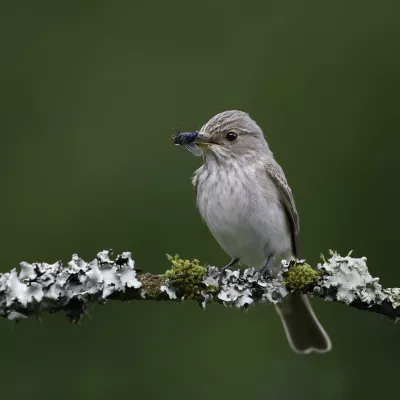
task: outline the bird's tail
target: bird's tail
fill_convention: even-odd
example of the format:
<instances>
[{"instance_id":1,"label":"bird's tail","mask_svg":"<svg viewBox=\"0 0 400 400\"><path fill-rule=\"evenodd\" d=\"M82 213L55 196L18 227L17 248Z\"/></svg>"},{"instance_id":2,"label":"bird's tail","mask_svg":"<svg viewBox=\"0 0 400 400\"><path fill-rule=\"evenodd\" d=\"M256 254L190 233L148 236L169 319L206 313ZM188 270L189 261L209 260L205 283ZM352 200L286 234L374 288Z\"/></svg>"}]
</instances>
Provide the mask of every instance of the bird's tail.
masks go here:
<instances>
[{"instance_id":1,"label":"bird's tail","mask_svg":"<svg viewBox=\"0 0 400 400\"><path fill-rule=\"evenodd\" d=\"M322 353L330 351L332 346L330 339L326 332L318 320L312 309L308 299L305 295L289 295L283 302L276 305L277 311L281 318L289 343L293 350L298 353L307 354L314 352L318 353Z\"/></svg>"}]
</instances>

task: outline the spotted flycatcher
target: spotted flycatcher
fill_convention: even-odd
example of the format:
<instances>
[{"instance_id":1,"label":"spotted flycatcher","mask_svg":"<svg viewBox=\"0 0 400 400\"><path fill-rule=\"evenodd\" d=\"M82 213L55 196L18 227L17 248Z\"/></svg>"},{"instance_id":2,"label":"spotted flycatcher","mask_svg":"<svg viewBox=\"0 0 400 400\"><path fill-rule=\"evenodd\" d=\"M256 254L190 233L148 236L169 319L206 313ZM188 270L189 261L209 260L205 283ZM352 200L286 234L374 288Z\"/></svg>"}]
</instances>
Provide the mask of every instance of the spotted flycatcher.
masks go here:
<instances>
[{"instance_id":1,"label":"spotted flycatcher","mask_svg":"<svg viewBox=\"0 0 400 400\"><path fill-rule=\"evenodd\" d=\"M246 113L234 110L222 112L211 119L197 132L182 133L175 137L175 143L186 146L192 153L203 156L204 163L195 173L193 181L199 211L214 237L222 248L230 257L231 261L227 266L238 264L250 267L267 269L272 274L280 270L282 260L298 256L299 220L292 193L282 169L275 160L261 129ZM299 353L324 352L331 350L331 341L316 317L306 295L290 295L275 307L282 320L288 340L293 350Z\"/></svg>"}]
</instances>

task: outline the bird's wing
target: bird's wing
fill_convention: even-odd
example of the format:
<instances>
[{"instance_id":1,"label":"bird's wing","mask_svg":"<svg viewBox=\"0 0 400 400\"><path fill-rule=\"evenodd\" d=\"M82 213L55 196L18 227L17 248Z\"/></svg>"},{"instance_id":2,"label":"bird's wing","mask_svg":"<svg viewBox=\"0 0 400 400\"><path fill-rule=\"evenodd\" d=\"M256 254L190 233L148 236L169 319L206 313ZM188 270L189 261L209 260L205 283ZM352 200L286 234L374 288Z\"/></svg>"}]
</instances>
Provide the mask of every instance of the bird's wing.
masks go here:
<instances>
[{"instance_id":1,"label":"bird's wing","mask_svg":"<svg viewBox=\"0 0 400 400\"><path fill-rule=\"evenodd\" d=\"M277 188L280 195L280 200L285 210L290 222L292 230L292 239L294 255L299 258L299 219L293 196L292 192L288 184L284 173L282 169L278 163L274 160L267 163L266 168L268 174L271 179L276 185Z\"/></svg>"}]
</instances>

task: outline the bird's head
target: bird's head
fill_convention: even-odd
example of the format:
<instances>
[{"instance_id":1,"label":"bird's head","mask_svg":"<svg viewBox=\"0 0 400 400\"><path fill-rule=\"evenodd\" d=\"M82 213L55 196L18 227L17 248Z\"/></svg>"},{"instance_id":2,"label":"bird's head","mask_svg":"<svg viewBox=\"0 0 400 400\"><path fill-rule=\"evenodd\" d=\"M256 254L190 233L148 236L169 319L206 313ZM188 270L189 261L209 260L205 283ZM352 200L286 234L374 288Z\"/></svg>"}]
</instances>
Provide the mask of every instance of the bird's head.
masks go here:
<instances>
[{"instance_id":1,"label":"bird's head","mask_svg":"<svg viewBox=\"0 0 400 400\"><path fill-rule=\"evenodd\" d=\"M253 119L245 112L234 110L219 113L212 118L197 132L188 132L182 133L174 138L175 143L187 146L191 146L195 145L200 148L205 158L239 158L245 156L255 156L264 154L270 151L261 129Z\"/></svg>"}]
</instances>

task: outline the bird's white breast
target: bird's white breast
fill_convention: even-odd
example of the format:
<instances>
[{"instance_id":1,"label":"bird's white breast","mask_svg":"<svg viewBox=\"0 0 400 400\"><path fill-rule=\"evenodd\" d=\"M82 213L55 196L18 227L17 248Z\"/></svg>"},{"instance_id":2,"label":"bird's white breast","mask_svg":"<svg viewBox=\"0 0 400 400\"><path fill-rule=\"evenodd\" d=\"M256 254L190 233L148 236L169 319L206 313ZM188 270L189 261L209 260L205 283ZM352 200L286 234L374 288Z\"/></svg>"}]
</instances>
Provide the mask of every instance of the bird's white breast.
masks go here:
<instances>
[{"instance_id":1,"label":"bird's white breast","mask_svg":"<svg viewBox=\"0 0 400 400\"><path fill-rule=\"evenodd\" d=\"M263 267L270 255L281 257L291 252L290 227L284 210L279 198L278 190L267 174L262 162L244 166L237 162L233 163L228 161L221 163L211 161L206 163L196 172L194 180L197 190L197 203L200 213L213 235L220 245L231 258L239 258L242 264L253 267Z\"/></svg>"}]
</instances>

